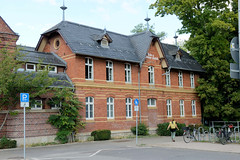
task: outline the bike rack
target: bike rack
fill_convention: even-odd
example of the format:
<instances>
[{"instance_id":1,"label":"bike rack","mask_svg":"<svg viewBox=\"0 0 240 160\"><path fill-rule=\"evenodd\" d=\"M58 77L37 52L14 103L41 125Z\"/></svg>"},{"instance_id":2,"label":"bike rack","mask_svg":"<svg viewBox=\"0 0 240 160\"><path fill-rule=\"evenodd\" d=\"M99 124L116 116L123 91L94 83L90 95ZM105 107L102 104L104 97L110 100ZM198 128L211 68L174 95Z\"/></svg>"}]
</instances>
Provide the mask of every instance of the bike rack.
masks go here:
<instances>
[{"instance_id":1,"label":"bike rack","mask_svg":"<svg viewBox=\"0 0 240 160\"><path fill-rule=\"evenodd\" d=\"M235 142L237 142L237 131L239 135L239 139L240 138L239 125L238 127L234 127L234 132Z\"/></svg>"},{"instance_id":2,"label":"bike rack","mask_svg":"<svg viewBox=\"0 0 240 160\"><path fill-rule=\"evenodd\" d=\"M213 131L214 137L216 135L215 132L215 128L213 127L209 127L209 134L208 132L209 138L210 143L212 138L212 136L211 134L213 133L210 131Z\"/></svg>"},{"instance_id":3,"label":"bike rack","mask_svg":"<svg viewBox=\"0 0 240 160\"><path fill-rule=\"evenodd\" d=\"M201 141L201 130L203 135L203 139L204 141L205 133L204 128L203 127L199 127L198 130L198 141Z\"/></svg>"}]
</instances>

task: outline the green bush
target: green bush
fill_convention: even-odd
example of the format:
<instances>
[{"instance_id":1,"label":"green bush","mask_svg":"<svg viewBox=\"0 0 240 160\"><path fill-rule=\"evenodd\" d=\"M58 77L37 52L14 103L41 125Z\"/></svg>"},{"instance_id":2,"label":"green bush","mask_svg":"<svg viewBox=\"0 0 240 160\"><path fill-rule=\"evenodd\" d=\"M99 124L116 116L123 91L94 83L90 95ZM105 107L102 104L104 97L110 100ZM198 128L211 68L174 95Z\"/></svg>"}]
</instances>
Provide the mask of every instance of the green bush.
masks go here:
<instances>
[{"instance_id":1,"label":"green bush","mask_svg":"<svg viewBox=\"0 0 240 160\"><path fill-rule=\"evenodd\" d=\"M170 123L161 123L163 124L158 124L157 127L158 127L156 131L159 136L169 136L171 135L170 128L168 131L167 128L169 124ZM183 134L182 126L183 127L187 126L186 125L181 123L177 123L177 125L179 129L180 130L176 130L176 136L182 136Z\"/></svg>"},{"instance_id":2,"label":"green bush","mask_svg":"<svg viewBox=\"0 0 240 160\"><path fill-rule=\"evenodd\" d=\"M149 134L149 131L147 127L144 123L139 123L138 126L138 135L140 135L145 136ZM136 134L136 125L135 127L131 127L131 131L135 136Z\"/></svg>"},{"instance_id":3,"label":"green bush","mask_svg":"<svg viewBox=\"0 0 240 160\"><path fill-rule=\"evenodd\" d=\"M107 140L111 139L111 131L109 130L95 130L97 131L94 131L91 133L92 134L90 135L94 137L94 141Z\"/></svg>"},{"instance_id":4,"label":"green bush","mask_svg":"<svg viewBox=\"0 0 240 160\"><path fill-rule=\"evenodd\" d=\"M0 149L15 148L17 147L17 141L16 140L12 140L5 138L7 137L2 137L0 141Z\"/></svg>"}]
</instances>

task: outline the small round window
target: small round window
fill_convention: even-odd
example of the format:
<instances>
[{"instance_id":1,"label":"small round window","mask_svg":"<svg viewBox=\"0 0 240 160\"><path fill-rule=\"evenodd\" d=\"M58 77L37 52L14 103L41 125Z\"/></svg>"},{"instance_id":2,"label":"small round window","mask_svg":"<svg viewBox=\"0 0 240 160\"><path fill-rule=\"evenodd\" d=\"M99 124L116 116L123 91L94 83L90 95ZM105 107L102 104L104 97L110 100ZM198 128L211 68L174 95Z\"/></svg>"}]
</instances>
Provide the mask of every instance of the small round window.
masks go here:
<instances>
[{"instance_id":1,"label":"small round window","mask_svg":"<svg viewBox=\"0 0 240 160\"><path fill-rule=\"evenodd\" d=\"M59 49L60 45L60 40L58 38L54 40L54 47L55 49Z\"/></svg>"}]
</instances>

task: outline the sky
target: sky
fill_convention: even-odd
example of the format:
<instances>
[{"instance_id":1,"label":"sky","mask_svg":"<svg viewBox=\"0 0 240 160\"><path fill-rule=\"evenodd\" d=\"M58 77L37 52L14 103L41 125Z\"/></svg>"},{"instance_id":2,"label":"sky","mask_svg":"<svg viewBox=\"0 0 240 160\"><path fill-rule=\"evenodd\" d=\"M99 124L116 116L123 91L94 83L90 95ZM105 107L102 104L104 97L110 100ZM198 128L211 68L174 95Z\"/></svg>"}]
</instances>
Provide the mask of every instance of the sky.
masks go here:
<instances>
[{"instance_id":1,"label":"sky","mask_svg":"<svg viewBox=\"0 0 240 160\"><path fill-rule=\"evenodd\" d=\"M176 31L182 27L181 22L173 15L168 15L164 17L154 17L156 10L152 9L148 9L150 5L156 1L154 0L65 0L65 6L68 8L65 11L65 20L96 28L104 29L125 35L132 35L131 30L140 23L147 24L144 20L147 16L150 18L149 25L154 25L155 31L159 33L163 31L167 33L167 38L162 42L171 44L175 44L174 36ZM60 8L63 4L63 0L0 0L0 15L10 27L15 32L20 35L17 44L27 46L36 47L42 33L57 24L63 20L63 12ZM188 38L188 35L179 35L178 41L182 41Z\"/></svg>"}]
</instances>

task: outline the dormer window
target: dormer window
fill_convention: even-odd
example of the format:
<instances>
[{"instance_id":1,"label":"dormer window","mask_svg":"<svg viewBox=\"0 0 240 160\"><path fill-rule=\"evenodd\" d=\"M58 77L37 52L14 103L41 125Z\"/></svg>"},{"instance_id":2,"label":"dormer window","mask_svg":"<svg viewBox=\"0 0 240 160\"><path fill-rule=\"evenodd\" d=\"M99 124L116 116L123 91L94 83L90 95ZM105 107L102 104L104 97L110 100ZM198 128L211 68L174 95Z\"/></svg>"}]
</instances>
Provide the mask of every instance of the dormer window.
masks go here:
<instances>
[{"instance_id":1,"label":"dormer window","mask_svg":"<svg viewBox=\"0 0 240 160\"><path fill-rule=\"evenodd\" d=\"M108 47L108 42L107 38L104 37L101 41L101 46L104 48L108 48L109 46Z\"/></svg>"},{"instance_id":2,"label":"dormer window","mask_svg":"<svg viewBox=\"0 0 240 160\"><path fill-rule=\"evenodd\" d=\"M175 60L177 61L181 61L181 58L180 54L176 54Z\"/></svg>"}]
</instances>

